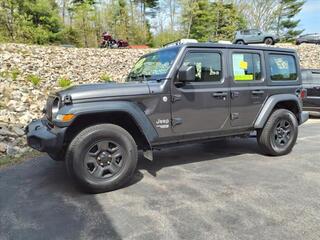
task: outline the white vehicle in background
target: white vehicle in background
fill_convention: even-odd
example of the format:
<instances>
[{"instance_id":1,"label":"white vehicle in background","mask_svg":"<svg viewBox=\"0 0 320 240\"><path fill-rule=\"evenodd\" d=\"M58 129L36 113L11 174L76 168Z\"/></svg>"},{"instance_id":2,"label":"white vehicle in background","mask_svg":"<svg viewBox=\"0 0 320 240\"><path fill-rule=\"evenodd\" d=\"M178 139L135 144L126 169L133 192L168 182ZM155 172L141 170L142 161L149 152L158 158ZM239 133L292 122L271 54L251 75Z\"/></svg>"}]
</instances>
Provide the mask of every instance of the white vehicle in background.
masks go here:
<instances>
[{"instance_id":1,"label":"white vehicle in background","mask_svg":"<svg viewBox=\"0 0 320 240\"><path fill-rule=\"evenodd\" d=\"M163 46L163 47L167 47L179 45L189 43L197 43L199 42L195 39L182 39L172 42L170 42L164 45Z\"/></svg>"}]
</instances>

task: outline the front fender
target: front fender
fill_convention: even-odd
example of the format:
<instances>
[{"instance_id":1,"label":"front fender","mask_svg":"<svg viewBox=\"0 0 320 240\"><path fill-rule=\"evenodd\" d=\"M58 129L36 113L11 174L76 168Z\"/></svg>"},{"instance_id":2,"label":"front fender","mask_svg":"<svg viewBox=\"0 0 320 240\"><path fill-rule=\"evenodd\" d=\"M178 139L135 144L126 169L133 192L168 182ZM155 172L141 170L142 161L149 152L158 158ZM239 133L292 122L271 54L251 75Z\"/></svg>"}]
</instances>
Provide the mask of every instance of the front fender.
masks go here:
<instances>
[{"instance_id":1,"label":"front fender","mask_svg":"<svg viewBox=\"0 0 320 240\"><path fill-rule=\"evenodd\" d=\"M73 121L75 121L79 117L85 115L98 113L102 113L121 112L129 114L135 122L141 131L145 136L149 143L153 142L158 136L156 131L150 121L146 115L135 103L127 101L109 101L107 102L103 101L101 102L79 103L78 104L66 105L60 109L58 114L73 114L77 116L71 121L66 123L56 120L52 122L59 127L66 127L71 125Z\"/></svg>"},{"instance_id":2,"label":"front fender","mask_svg":"<svg viewBox=\"0 0 320 240\"><path fill-rule=\"evenodd\" d=\"M279 95L274 95L269 97L269 98L264 105L257 118L255 122L254 127L256 129L263 128L270 115L277 104L281 102L287 101L291 101L295 102L300 114L302 111L302 104L298 97L296 95L290 94L277 94ZM299 123L301 123L301 121L302 120L298 119Z\"/></svg>"}]
</instances>

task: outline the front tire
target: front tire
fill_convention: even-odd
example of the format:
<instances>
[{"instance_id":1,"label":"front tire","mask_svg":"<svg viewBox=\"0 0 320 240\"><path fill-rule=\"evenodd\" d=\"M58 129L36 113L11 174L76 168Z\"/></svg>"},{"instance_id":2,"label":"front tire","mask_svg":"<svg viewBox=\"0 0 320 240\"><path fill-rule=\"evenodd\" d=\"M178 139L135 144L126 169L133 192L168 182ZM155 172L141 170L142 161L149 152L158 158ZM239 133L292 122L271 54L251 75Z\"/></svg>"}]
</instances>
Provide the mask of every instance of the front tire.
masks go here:
<instances>
[{"instance_id":1,"label":"front tire","mask_svg":"<svg viewBox=\"0 0 320 240\"><path fill-rule=\"evenodd\" d=\"M242 40L238 40L237 39L236 44L242 45L245 45L245 42Z\"/></svg>"},{"instance_id":2,"label":"front tire","mask_svg":"<svg viewBox=\"0 0 320 240\"><path fill-rule=\"evenodd\" d=\"M259 130L257 138L258 142L264 153L268 155L275 156L279 156L288 154L292 149L296 142L298 134L298 122L296 117L291 111L284 109L278 109L272 113L265 125L263 129Z\"/></svg>"},{"instance_id":3,"label":"front tire","mask_svg":"<svg viewBox=\"0 0 320 240\"><path fill-rule=\"evenodd\" d=\"M137 164L138 154L136 143L130 134L124 129L116 125L110 124L101 124L89 127L80 132L72 141L69 146L66 157L66 163L69 174L82 189L88 192L97 193L118 189L130 180L135 170Z\"/></svg>"}]
</instances>

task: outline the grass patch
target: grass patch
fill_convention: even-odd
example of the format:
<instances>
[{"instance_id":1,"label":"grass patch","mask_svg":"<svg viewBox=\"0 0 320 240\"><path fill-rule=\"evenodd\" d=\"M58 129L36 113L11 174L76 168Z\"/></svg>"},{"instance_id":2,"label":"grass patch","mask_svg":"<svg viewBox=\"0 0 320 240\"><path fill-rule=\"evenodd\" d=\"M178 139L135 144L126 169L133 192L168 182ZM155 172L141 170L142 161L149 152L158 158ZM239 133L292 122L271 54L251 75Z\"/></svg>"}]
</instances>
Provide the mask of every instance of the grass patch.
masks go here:
<instances>
[{"instance_id":1,"label":"grass patch","mask_svg":"<svg viewBox=\"0 0 320 240\"><path fill-rule=\"evenodd\" d=\"M106 73L102 75L101 74L100 78L102 81L107 82L114 82L111 80L111 76L108 74Z\"/></svg>"},{"instance_id":2,"label":"grass patch","mask_svg":"<svg viewBox=\"0 0 320 240\"><path fill-rule=\"evenodd\" d=\"M0 73L0 76L4 78L10 78L15 81L21 73L21 71L17 68L13 68L11 71L7 70L4 71Z\"/></svg>"},{"instance_id":3,"label":"grass patch","mask_svg":"<svg viewBox=\"0 0 320 240\"><path fill-rule=\"evenodd\" d=\"M71 86L71 80L65 77L62 77L58 79L58 85L63 88L65 88Z\"/></svg>"},{"instance_id":4,"label":"grass patch","mask_svg":"<svg viewBox=\"0 0 320 240\"><path fill-rule=\"evenodd\" d=\"M11 72L11 77L14 81L18 79L17 78L21 73L19 69L18 68L14 68Z\"/></svg>"},{"instance_id":5,"label":"grass patch","mask_svg":"<svg viewBox=\"0 0 320 240\"><path fill-rule=\"evenodd\" d=\"M1 157L0 158L0 168L7 166L13 165L21 162L25 160L33 158L38 157L42 154L41 153L34 150L29 151L31 152L27 152L18 157L7 156Z\"/></svg>"},{"instance_id":6,"label":"grass patch","mask_svg":"<svg viewBox=\"0 0 320 240\"><path fill-rule=\"evenodd\" d=\"M0 72L0 76L4 78L8 78L10 76L10 72L7 70Z\"/></svg>"},{"instance_id":7,"label":"grass patch","mask_svg":"<svg viewBox=\"0 0 320 240\"><path fill-rule=\"evenodd\" d=\"M31 82L34 86L38 86L40 84L41 80L42 79L38 76L33 74L29 74L31 75L28 75L26 79L27 79L27 81Z\"/></svg>"}]
</instances>

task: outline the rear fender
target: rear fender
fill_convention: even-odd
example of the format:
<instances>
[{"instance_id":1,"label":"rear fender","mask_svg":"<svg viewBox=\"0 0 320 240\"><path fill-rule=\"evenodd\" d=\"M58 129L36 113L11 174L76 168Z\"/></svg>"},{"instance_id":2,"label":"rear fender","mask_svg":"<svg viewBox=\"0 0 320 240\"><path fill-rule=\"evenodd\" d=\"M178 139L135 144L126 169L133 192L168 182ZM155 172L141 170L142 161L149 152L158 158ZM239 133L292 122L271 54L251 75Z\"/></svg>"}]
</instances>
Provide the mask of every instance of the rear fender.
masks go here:
<instances>
[{"instance_id":1,"label":"rear fender","mask_svg":"<svg viewBox=\"0 0 320 240\"><path fill-rule=\"evenodd\" d=\"M270 96L264 105L257 118L254 125L254 128L257 129L263 128L269 117L278 103L289 101L294 102L299 112L298 117L297 115L299 124L301 123L300 114L302 111L302 104L300 100L296 95L290 94L280 94L276 95Z\"/></svg>"}]
</instances>

